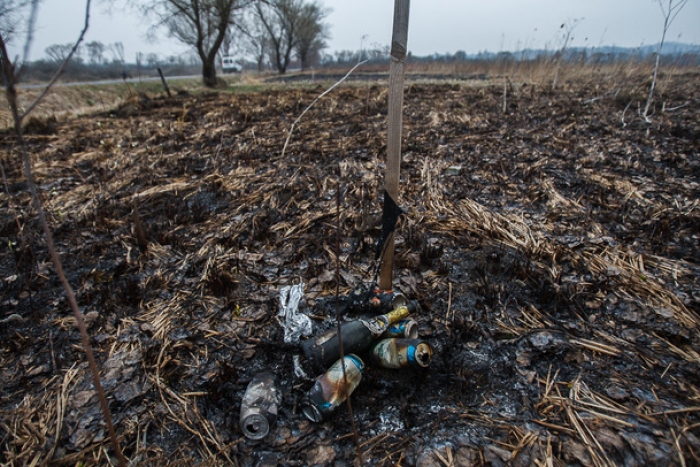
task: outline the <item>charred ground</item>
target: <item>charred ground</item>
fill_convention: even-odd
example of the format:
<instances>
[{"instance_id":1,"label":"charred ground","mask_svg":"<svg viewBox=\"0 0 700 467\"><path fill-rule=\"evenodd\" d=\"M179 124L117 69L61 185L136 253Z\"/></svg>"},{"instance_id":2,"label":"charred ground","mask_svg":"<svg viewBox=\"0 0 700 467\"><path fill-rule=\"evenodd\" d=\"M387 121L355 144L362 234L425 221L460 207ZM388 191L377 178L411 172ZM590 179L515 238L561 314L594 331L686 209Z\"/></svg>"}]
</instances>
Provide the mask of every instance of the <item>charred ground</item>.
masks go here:
<instances>
[{"instance_id":1,"label":"charred ground","mask_svg":"<svg viewBox=\"0 0 700 467\"><path fill-rule=\"evenodd\" d=\"M649 125L635 115L647 87L633 80L572 83L557 90L527 83L508 84L503 112L503 82L411 82L406 89L403 157L395 287L421 303L420 332L437 350L427 371L368 370L352 399L365 460L373 465L546 465L690 465L700 462L700 345L697 334L700 300L700 95L697 74L665 76L657 112ZM341 294L370 282L374 274L385 147L386 84L363 83L344 87L318 102L297 127L284 158L280 154L291 123L324 88L134 98L110 112L30 124L27 130L34 168L64 266L86 316L125 455L141 464L352 465L356 455L346 408L325 424L303 422L296 404L311 383L294 378L291 361L298 349L282 344L282 330L277 319L279 287L300 280L307 284L302 311L314 316L320 330L335 315L336 235L340 225ZM9 187L1 194L0 333L0 460L11 467L36 463L104 465L110 448L74 321L48 257L18 166L14 138L6 132L1 142ZM282 412L272 435L255 445L243 440L237 422L241 397L250 378L264 368L275 372L284 396ZM147 243L138 242L136 221L142 224ZM336 190L341 190L340 220L336 208Z\"/></svg>"}]
</instances>

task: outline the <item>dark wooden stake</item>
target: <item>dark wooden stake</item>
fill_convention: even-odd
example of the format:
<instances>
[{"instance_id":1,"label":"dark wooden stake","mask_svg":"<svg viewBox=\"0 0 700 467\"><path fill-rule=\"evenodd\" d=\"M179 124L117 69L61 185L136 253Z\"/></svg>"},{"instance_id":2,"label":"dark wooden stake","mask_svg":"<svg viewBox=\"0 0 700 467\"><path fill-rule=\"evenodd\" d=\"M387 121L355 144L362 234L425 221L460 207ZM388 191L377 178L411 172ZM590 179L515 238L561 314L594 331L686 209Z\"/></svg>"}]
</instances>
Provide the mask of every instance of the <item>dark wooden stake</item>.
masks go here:
<instances>
[{"instance_id":1,"label":"dark wooden stake","mask_svg":"<svg viewBox=\"0 0 700 467\"><path fill-rule=\"evenodd\" d=\"M162 71L160 67L157 68L157 69L161 79L163 86L165 90L168 95L168 97L172 97L171 92L164 76Z\"/></svg>"}]
</instances>

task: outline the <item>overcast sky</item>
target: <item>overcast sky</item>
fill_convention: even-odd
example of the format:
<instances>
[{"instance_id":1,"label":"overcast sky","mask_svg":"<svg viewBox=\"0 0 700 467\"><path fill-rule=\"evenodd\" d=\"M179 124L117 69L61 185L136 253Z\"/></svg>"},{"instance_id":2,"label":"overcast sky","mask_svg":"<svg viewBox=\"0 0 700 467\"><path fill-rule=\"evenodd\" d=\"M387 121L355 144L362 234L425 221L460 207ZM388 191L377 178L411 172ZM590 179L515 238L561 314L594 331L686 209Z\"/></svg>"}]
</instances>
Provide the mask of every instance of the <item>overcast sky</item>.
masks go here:
<instances>
[{"instance_id":1,"label":"overcast sky","mask_svg":"<svg viewBox=\"0 0 700 467\"><path fill-rule=\"evenodd\" d=\"M417 56L463 50L470 54L482 51L516 51L523 48L556 47L560 24L580 19L574 31L572 46L596 47L603 45L633 47L657 43L661 35L663 21L658 3L652 0L412 0L411 5L408 42L409 50ZM391 34L394 2L390 0L320 0L332 10L327 19L332 37L327 52L389 45ZM145 37L150 24L137 14L117 9L107 14L103 3L94 0L86 42L96 40L106 44L123 42L127 62L134 62L136 53L157 53L162 56L185 54L189 50L164 34L152 42ZM35 38L29 60L43 58L45 48L52 44L63 44L75 41L84 21L85 2L80 0L43 0L40 7ZM700 45L700 0L690 0L671 27L667 39ZM20 49L15 44L10 53L17 54Z\"/></svg>"}]
</instances>

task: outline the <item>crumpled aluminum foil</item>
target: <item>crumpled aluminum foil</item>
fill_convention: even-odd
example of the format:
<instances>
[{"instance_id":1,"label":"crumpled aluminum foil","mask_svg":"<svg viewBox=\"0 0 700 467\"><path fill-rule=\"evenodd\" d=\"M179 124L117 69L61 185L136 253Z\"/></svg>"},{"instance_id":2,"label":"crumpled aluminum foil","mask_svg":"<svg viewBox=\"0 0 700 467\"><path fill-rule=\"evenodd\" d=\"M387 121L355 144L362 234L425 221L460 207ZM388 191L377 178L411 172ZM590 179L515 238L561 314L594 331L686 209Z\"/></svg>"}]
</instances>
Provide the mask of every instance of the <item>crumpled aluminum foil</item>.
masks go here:
<instances>
[{"instance_id":1,"label":"crumpled aluminum foil","mask_svg":"<svg viewBox=\"0 0 700 467\"><path fill-rule=\"evenodd\" d=\"M284 342L288 344L298 344L301 336L310 336L313 332L312 320L305 314L298 312L299 303L304 293L305 283L301 283L282 287L279 294L280 306L278 315L281 326L284 328Z\"/></svg>"}]
</instances>

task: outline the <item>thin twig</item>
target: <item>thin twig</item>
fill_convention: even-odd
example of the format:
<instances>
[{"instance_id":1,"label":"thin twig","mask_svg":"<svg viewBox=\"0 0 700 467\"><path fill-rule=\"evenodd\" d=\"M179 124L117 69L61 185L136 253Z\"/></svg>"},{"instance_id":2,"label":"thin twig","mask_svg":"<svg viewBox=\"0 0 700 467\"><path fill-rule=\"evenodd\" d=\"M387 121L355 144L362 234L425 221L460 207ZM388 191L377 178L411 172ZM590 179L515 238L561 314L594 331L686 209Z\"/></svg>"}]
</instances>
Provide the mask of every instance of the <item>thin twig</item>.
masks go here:
<instances>
[{"instance_id":1,"label":"thin twig","mask_svg":"<svg viewBox=\"0 0 700 467\"><path fill-rule=\"evenodd\" d=\"M448 319L452 304L452 282L448 282L448 300L447 309L445 317L445 324L447 327L448 323Z\"/></svg>"},{"instance_id":2,"label":"thin twig","mask_svg":"<svg viewBox=\"0 0 700 467\"><path fill-rule=\"evenodd\" d=\"M312 108L315 103L344 81L353 73L355 69L367 62L369 60L365 60L357 64L346 73L346 75L313 100L309 106L301 113L297 119L293 122L288 135L285 142L281 155L283 157L285 153L294 130L296 125L307 112Z\"/></svg>"},{"instance_id":3,"label":"thin twig","mask_svg":"<svg viewBox=\"0 0 700 467\"><path fill-rule=\"evenodd\" d=\"M83 40L89 25L89 16L91 0L87 0L86 5L85 20L84 27L69 54L62 63L51 80L47 85L39 96L28 106L26 110L19 118L19 123L21 123L24 118L26 118L38 104L48 93L63 72L77 50L80 44Z\"/></svg>"},{"instance_id":4,"label":"thin twig","mask_svg":"<svg viewBox=\"0 0 700 467\"><path fill-rule=\"evenodd\" d=\"M622 115L621 120L623 127L623 128L627 126L627 124L625 121L625 114L627 110L628 110L632 103L632 101L630 101L627 105L623 111Z\"/></svg>"},{"instance_id":5,"label":"thin twig","mask_svg":"<svg viewBox=\"0 0 700 467\"><path fill-rule=\"evenodd\" d=\"M336 280L335 303L337 328L338 344L344 384L343 388L347 391L348 385L343 344L342 338L340 312L339 299L340 269L341 245L341 216L340 175L341 172L339 167L338 172L339 180L336 189L336 205L337 209L336 213L337 217L336 232ZM361 447L359 443L359 436L354 419L354 415L350 395L346 393L346 403L348 410L357 454L359 462L359 465L363 465L363 457Z\"/></svg>"},{"instance_id":6,"label":"thin twig","mask_svg":"<svg viewBox=\"0 0 700 467\"><path fill-rule=\"evenodd\" d=\"M22 121L36 106L47 93L69 61L86 33L89 23L89 13L91 0L87 0L86 4L85 25L74 47L59 69L56 75L36 100L32 103L24 114L20 116L18 108L17 97L15 66L10 60L4 38L0 35L0 53L7 85L6 91L7 99L11 109L17 140L22 156L25 174L32 198L46 241L48 251L75 317L76 323L80 333L84 350L89 363L93 381L97 393L108 430L111 442L120 466L126 467L126 462L120 447L113 424L106 397L100 382L99 372L85 324L84 317L78 306L74 293L66 277L51 234L32 173L31 161L24 138L22 126Z\"/></svg>"},{"instance_id":7,"label":"thin twig","mask_svg":"<svg viewBox=\"0 0 700 467\"><path fill-rule=\"evenodd\" d=\"M681 109L690 105L690 102L686 102L683 104L675 107L667 108L663 107L665 108L661 111L664 112L673 112L673 111Z\"/></svg>"},{"instance_id":8,"label":"thin twig","mask_svg":"<svg viewBox=\"0 0 700 467\"><path fill-rule=\"evenodd\" d=\"M39 0L32 0L28 22L27 29L27 36L25 42L23 54L23 67L28 61L29 53L31 46L32 41L33 43L33 38L38 10Z\"/></svg>"},{"instance_id":9,"label":"thin twig","mask_svg":"<svg viewBox=\"0 0 700 467\"><path fill-rule=\"evenodd\" d=\"M700 407L688 407L686 408L676 409L664 411L657 412L653 412L646 415L653 417L654 416L655 416L676 414L694 412L698 412L700 411Z\"/></svg>"}]
</instances>

